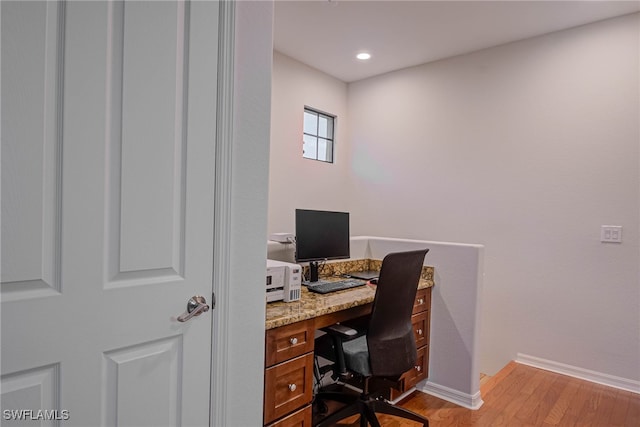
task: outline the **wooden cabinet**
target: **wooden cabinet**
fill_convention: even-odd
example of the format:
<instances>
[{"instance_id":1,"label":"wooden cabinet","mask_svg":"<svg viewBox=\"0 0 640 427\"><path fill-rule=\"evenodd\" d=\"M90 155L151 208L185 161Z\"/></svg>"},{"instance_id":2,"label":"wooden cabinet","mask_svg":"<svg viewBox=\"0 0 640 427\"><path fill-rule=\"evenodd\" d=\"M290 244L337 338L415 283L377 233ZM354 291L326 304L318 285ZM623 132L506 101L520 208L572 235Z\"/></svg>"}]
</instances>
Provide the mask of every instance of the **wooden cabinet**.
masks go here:
<instances>
[{"instance_id":1,"label":"wooden cabinet","mask_svg":"<svg viewBox=\"0 0 640 427\"><path fill-rule=\"evenodd\" d=\"M279 420L272 424L269 424L268 427L312 427L312 409L311 405L307 405L301 409Z\"/></svg>"},{"instance_id":2,"label":"wooden cabinet","mask_svg":"<svg viewBox=\"0 0 640 427\"><path fill-rule=\"evenodd\" d=\"M415 340L417 349L423 347L428 344L429 318L429 310L419 313L412 315L412 323Z\"/></svg>"},{"instance_id":3,"label":"wooden cabinet","mask_svg":"<svg viewBox=\"0 0 640 427\"><path fill-rule=\"evenodd\" d=\"M431 309L431 288L426 288L418 290L413 310L412 321L413 329L416 342L418 356L415 367L403 375L400 380L398 389L391 389L389 397L393 400L412 388L419 382L428 377L429 355L429 342Z\"/></svg>"},{"instance_id":4,"label":"wooden cabinet","mask_svg":"<svg viewBox=\"0 0 640 427\"><path fill-rule=\"evenodd\" d=\"M428 356L427 345L418 349L417 353L418 353L415 367L404 375L404 386L402 391L408 390L415 386L417 383L427 378Z\"/></svg>"},{"instance_id":5,"label":"wooden cabinet","mask_svg":"<svg viewBox=\"0 0 640 427\"><path fill-rule=\"evenodd\" d=\"M265 354L265 366L268 367L292 358L306 353L313 352L315 328L314 319L309 319L266 331Z\"/></svg>"},{"instance_id":6,"label":"wooden cabinet","mask_svg":"<svg viewBox=\"0 0 640 427\"><path fill-rule=\"evenodd\" d=\"M277 420L273 425L281 427L302 426L311 425L311 403L313 396L313 369L314 357L313 353L314 339L314 320L310 319L266 331L265 356L264 407L264 424L268 425Z\"/></svg>"},{"instance_id":7,"label":"wooden cabinet","mask_svg":"<svg viewBox=\"0 0 640 427\"><path fill-rule=\"evenodd\" d=\"M413 314L425 311L430 309L431 303L431 288L424 288L418 290L416 296L413 309Z\"/></svg>"},{"instance_id":8,"label":"wooden cabinet","mask_svg":"<svg viewBox=\"0 0 640 427\"><path fill-rule=\"evenodd\" d=\"M313 396L314 342L315 330L338 322L359 317L370 313L371 303L348 307L337 311L327 312L325 305L317 317L266 330L265 342L264 425L269 427L310 427L312 422L312 411L311 404ZM412 388L428 376L431 287L418 290L413 311L412 322L418 353L418 357L415 367L402 376L397 389L391 389L387 396L394 399Z\"/></svg>"}]
</instances>

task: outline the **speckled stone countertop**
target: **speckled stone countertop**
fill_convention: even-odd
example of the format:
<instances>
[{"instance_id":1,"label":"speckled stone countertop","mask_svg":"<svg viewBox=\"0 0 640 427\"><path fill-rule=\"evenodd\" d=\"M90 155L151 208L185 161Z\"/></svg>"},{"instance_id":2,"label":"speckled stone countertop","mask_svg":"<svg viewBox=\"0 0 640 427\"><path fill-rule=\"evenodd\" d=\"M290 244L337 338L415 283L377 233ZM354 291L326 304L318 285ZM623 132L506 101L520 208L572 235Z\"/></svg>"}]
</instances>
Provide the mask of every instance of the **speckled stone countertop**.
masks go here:
<instances>
[{"instance_id":1,"label":"speckled stone countertop","mask_svg":"<svg viewBox=\"0 0 640 427\"><path fill-rule=\"evenodd\" d=\"M319 294L310 292L303 286L300 300L293 302L272 302L267 304L266 311L266 329L270 329L355 307L373 302L375 291L375 286L366 285L361 287L325 294ZM355 261L348 261L326 264L321 271L321 279L327 279L327 273L339 280L341 275L349 271L361 271L378 268L381 261L375 260L359 260ZM423 269L418 289L428 288L434 286L433 278L434 268L426 266Z\"/></svg>"}]
</instances>

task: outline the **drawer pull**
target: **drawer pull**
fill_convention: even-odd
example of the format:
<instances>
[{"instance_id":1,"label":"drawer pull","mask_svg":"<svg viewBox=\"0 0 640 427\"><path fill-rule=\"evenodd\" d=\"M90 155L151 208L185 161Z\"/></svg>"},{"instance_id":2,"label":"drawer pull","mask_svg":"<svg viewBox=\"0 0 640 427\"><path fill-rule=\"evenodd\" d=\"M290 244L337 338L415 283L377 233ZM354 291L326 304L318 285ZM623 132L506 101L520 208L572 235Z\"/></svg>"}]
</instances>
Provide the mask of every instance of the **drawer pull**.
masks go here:
<instances>
[{"instance_id":1,"label":"drawer pull","mask_svg":"<svg viewBox=\"0 0 640 427\"><path fill-rule=\"evenodd\" d=\"M418 329L417 332L417 334L421 336L422 334L423 336L423 332L422 329Z\"/></svg>"},{"instance_id":2,"label":"drawer pull","mask_svg":"<svg viewBox=\"0 0 640 427\"><path fill-rule=\"evenodd\" d=\"M291 392L294 392L297 388L296 384L290 384L289 383L288 388Z\"/></svg>"},{"instance_id":3,"label":"drawer pull","mask_svg":"<svg viewBox=\"0 0 640 427\"><path fill-rule=\"evenodd\" d=\"M421 366L417 365L416 364L415 369L419 372L421 372Z\"/></svg>"},{"instance_id":4,"label":"drawer pull","mask_svg":"<svg viewBox=\"0 0 640 427\"><path fill-rule=\"evenodd\" d=\"M425 300L423 298L419 298L417 301L419 305L421 305L425 303Z\"/></svg>"},{"instance_id":5,"label":"drawer pull","mask_svg":"<svg viewBox=\"0 0 640 427\"><path fill-rule=\"evenodd\" d=\"M290 341L291 345L296 345L298 343L298 339L296 337L292 337L291 339L290 337L289 343Z\"/></svg>"}]
</instances>

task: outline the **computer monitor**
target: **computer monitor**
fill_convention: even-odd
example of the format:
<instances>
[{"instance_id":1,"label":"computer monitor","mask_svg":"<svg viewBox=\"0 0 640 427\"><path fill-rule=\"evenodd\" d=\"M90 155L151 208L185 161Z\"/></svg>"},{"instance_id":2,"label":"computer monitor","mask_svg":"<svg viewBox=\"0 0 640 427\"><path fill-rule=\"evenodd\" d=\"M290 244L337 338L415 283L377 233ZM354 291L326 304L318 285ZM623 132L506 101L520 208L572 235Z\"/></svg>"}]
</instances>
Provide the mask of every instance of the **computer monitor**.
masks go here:
<instances>
[{"instance_id":1,"label":"computer monitor","mask_svg":"<svg viewBox=\"0 0 640 427\"><path fill-rule=\"evenodd\" d=\"M296 262L310 261L310 282L316 282L318 278L318 262L333 259L345 259L350 257L349 213L300 209L296 209L295 221L296 237Z\"/></svg>"}]
</instances>

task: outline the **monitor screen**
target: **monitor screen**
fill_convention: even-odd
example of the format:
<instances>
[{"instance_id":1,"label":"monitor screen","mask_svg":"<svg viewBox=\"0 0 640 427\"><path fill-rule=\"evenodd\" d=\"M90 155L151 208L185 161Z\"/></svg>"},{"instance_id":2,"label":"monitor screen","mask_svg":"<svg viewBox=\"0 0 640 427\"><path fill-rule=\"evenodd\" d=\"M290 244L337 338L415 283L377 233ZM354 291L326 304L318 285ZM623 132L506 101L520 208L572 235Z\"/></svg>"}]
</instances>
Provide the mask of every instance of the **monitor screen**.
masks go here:
<instances>
[{"instance_id":1,"label":"monitor screen","mask_svg":"<svg viewBox=\"0 0 640 427\"><path fill-rule=\"evenodd\" d=\"M344 259L350 257L349 213L312 210L296 209L295 223L296 235L296 261L316 261L334 259Z\"/></svg>"}]
</instances>

